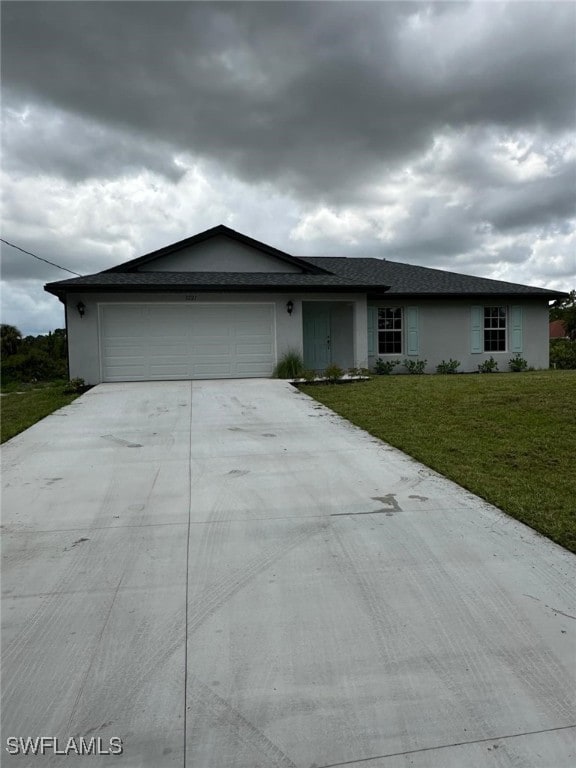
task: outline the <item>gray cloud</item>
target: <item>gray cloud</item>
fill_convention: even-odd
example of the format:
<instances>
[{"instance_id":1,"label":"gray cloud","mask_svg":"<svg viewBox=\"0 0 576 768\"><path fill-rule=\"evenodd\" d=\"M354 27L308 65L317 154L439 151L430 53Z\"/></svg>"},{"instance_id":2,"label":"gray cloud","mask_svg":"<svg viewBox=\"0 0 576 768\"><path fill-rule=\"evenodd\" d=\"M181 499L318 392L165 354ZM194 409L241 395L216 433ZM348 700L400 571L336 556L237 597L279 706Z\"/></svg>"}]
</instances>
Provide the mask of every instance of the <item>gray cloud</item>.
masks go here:
<instances>
[{"instance_id":1,"label":"gray cloud","mask_svg":"<svg viewBox=\"0 0 576 768\"><path fill-rule=\"evenodd\" d=\"M7 3L4 16L3 80L23 92L99 122L172 144L176 148L216 158L245 179L278 181L307 196L330 197L335 186L355 188L426 148L432 135L447 125L485 124L566 129L573 124L574 6L531 3L488 8L384 3L87 3ZM457 46L451 36L468 34L468 44ZM467 27L476 22L477 33ZM495 24L486 25L492 13ZM95 153L94 168L101 158Z\"/></svg>"},{"instance_id":2,"label":"gray cloud","mask_svg":"<svg viewBox=\"0 0 576 768\"><path fill-rule=\"evenodd\" d=\"M4 98L4 109L3 144L5 155L4 170L18 173L33 168L37 173L64 177L73 182L95 177L108 178L146 168L173 181L180 179L184 171L175 164L171 148L160 141L148 141L101 123L90 122L86 117L68 113L40 104L32 106L21 103L8 92Z\"/></svg>"},{"instance_id":3,"label":"gray cloud","mask_svg":"<svg viewBox=\"0 0 576 768\"><path fill-rule=\"evenodd\" d=\"M526 181L513 186L503 187L492 191L489 198L479 208L484 217L500 230L524 230L537 227L556 227L560 221L575 216L574 195L576 188L576 161L566 163L561 172L553 175Z\"/></svg>"},{"instance_id":4,"label":"gray cloud","mask_svg":"<svg viewBox=\"0 0 576 768\"><path fill-rule=\"evenodd\" d=\"M3 169L5 180L5 234L23 247L86 274L221 222L295 253L378 256L511 278L525 270L551 283L570 271L575 195L573 133L576 98L575 5L570 3L242 2L4 2L2 8ZM3 277L10 280L57 279L66 275L4 250ZM555 259L548 273L541 263Z\"/></svg>"}]
</instances>

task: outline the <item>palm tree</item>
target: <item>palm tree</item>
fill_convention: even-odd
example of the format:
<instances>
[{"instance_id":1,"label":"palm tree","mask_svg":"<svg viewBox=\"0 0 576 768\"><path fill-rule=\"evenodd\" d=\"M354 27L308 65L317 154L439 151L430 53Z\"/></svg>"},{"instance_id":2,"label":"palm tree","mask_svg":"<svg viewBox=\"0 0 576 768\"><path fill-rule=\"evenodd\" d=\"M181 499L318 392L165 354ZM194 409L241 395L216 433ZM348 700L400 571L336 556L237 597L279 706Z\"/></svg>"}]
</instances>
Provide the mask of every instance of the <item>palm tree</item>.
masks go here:
<instances>
[{"instance_id":1,"label":"palm tree","mask_svg":"<svg viewBox=\"0 0 576 768\"><path fill-rule=\"evenodd\" d=\"M17 352L22 340L22 335L19 329L14 326L6 324L0 324L0 332L1 352L2 356L12 355Z\"/></svg>"}]
</instances>

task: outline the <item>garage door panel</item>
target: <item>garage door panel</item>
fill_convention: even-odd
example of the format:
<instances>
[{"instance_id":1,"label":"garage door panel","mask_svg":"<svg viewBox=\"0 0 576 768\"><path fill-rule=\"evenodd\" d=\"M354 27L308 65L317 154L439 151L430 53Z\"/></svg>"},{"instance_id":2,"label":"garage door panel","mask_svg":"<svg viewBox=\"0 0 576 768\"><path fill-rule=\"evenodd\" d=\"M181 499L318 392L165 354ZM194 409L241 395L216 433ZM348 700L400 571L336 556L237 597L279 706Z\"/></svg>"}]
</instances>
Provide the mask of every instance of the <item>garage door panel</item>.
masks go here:
<instances>
[{"instance_id":1,"label":"garage door panel","mask_svg":"<svg viewBox=\"0 0 576 768\"><path fill-rule=\"evenodd\" d=\"M229 307L222 305L217 308L208 307L199 305L191 306L193 322L196 328L208 331L212 329L218 328L227 333L232 317L232 313Z\"/></svg>"},{"instance_id":2,"label":"garage door panel","mask_svg":"<svg viewBox=\"0 0 576 768\"><path fill-rule=\"evenodd\" d=\"M213 344L211 343L201 343L195 342L192 347L193 355L229 355L230 344L219 342Z\"/></svg>"},{"instance_id":3,"label":"garage door panel","mask_svg":"<svg viewBox=\"0 0 576 768\"><path fill-rule=\"evenodd\" d=\"M102 314L101 326L107 335L111 337L131 336L133 331L144 321L146 314L143 307L139 305L108 305L105 313Z\"/></svg>"},{"instance_id":4,"label":"garage door panel","mask_svg":"<svg viewBox=\"0 0 576 768\"><path fill-rule=\"evenodd\" d=\"M150 377L162 380L163 379L184 379L189 378L189 371L188 366L163 364L161 365L150 365L149 369Z\"/></svg>"},{"instance_id":5,"label":"garage door panel","mask_svg":"<svg viewBox=\"0 0 576 768\"><path fill-rule=\"evenodd\" d=\"M145 350L135 350L127 347L125 348L116 348L107 352L103 359L107 365L118 366L125 364L140 364L145 365L147 361L148 357Z\"/></svg>"},{"instance_id":6,"label":"garage door panel","mask_svg":"<svg viewBox=\"0 0 576 768\"><path fill-rule=\"evenodd\" d=\"M106 381L112 382L116 381L145 380L149 378L147 365L142 365L126 366L124 365L115 367L111 366L108 370Z\"/></svg>"},{"instance_id":7,"label":"garage door panel","mask_svg":"<svg viewBox=\"0 0 576 768\"><path fill-rule=\"evenodd\" d=\"M139 355L147 356L147 345L139 339L135 339L133 340L114 340L110 341L104 351L105 354L111 356L122 356L128 355L132 356Z\"/></svg>"},{"instance_id":8,"label":"garage door panel","mask_svg":"<svg viewBox=\"0 0 576 768\"><path fill-rule=\"evenodd\" d=\"M274 305L180 304L102 304L100 314L102 376L104 381L113 381L270 376L275 363L274 324Z\"/></svg>"},{"instance_id":9,"label":"garage door panel","mask_svg":"<svg viewBox=\"0 0 576 768\"><path fill-rule=\"evenodd\" d=\"M193 366L203 365L205 366L215 365L231 367L231 361L229 355L217 355L203 354L201 355L195 355L191 361Z\"/></svg>"},{"instance_id":10,"label":"garage door panel","mask_svg":"<svg viewBox=\"0 0 576 768\"><path fill-rule=\"evenodd\" d=\"M231 378L230 366L218 366L214 367L205 365L198 365L193 367L193 377L197 379L204 378Z\"/></svg>"},{"instance_id":11,"label":"garage door panel","mask_svg":"<svg viewBox=\"0 0 576 768\"><path fill-rule=\"evenodd\" d=\"M229 366L224 365L220 366L216 365L217 366L199 364L193 366L193 378L230 378L234 377ZM250 375L255 375L251 373Z\"/></svg>"},{"instance_id":12,"label":"garage door panel","mask_svg":"<svg viewBox=\"0 0 576 768\"><path fill-rule=\"evenodd\" d=\"M225 328L216 327L213 325L209 325L202 323L197 323L192 320L190 331L192 335L192 340L198 342L211 341L216 342L220 340L224 343L228 343L233 336L233 327ZM224 318L220 318L220 322L224 322Z\"/></svg>"},{"instance_id":13,"label":"garage door panel","mask_svg":"<svg viewBox=\"0 0 576 768\"><path fill-rule=\"evenodd\" d=\"M236 355L240 356L249 357L255 356L268 359L272 353L272 344L235 344L236 351Z\"/></svg>"},{"instance_id":14,"label":"garage door panel","mask_svg":"<svg viewBox=\"0 0 576 768\"><path fill-rule=\"evenodd\" d=\"M151 359L149 361L150 366L161 367L159 366L166 365L174 366L176 365L180 366L184 368L188 365L188 361L186 357L179 355L161 354L163 355L158 355Z\"/></svg>"},{"instance_id":15,"label":"garage door panel","mask_svg":"<svg viewBox=\"0 0 576 768\"><path fill-rule=\"evenodd\" d=\"M148 356L152 358L173 357L178 357L187 356L189 348L187 344L165 344L151 343L148 347L149 352Z\"/></svg>"},{"instance_id":16,"label":"garage door panel","mask_svg":"<svg viewBox=\"0 0 576 768\"><path fill-rule=\"evenodd\" d=\"M267 377L271 375L269 366L265 363L258 364L256 363L252 363L244 365L238 362L236 370L236 377L240 378L247 377Z\"/></svg>"}]
</instances>

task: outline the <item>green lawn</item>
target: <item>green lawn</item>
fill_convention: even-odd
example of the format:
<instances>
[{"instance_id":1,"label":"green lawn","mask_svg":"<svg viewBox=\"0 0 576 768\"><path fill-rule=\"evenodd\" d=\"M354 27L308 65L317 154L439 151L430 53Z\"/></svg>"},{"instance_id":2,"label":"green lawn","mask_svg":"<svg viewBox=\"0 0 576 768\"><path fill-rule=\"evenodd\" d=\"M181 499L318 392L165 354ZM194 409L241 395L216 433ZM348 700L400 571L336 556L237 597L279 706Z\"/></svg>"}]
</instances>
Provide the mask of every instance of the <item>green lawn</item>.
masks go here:
<instances>
[{"instance_id":1,"label":"green lawn","mask_svg":"<svg viewBox=\"0 0 576 768\"><path fill-rule=\"evenodd\" d=\"M78 394L65 394L64 392L67 382L60 381L33 385L24 384L3 386L3 393L0 399L1 418L0 427L0 442L4 442L31 426L54 411L68 404L78 397Z\"/></svg>"},{"instance_id":2,"label":"green lawn","mask_svg":"<svg viewBox=\"0 0 576 768\"><path fill-rule=\"evenodd\" d=\"M301 386L302 390L357 425L441 473L567 548L576 552L576 371L538 371L485 375L383 376L351 385Z\"/></svg>"}]
</instances>

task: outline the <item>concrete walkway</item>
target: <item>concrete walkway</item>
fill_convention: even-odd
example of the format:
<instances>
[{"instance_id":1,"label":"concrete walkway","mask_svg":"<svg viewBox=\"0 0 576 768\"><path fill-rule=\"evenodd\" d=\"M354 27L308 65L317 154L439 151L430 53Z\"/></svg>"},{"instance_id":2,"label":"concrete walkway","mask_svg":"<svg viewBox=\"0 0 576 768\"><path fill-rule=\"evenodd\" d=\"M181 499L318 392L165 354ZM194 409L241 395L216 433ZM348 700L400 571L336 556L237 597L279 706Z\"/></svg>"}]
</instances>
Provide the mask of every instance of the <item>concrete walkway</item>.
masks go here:
<instances>
[{"instance_id":1,"label":"concrete walkway","mask_svg":"<svg viewBox=\"0 0 576 768\"><path fill-rule=\"evenodd\" d=\"M284 382L265 380L101 385L4 445L2 539L3 765L223 768L485 768L571 768L575 763L576 558L408 457L353 427ZM62 751L71 737L98 738L104 750L112 737L122 738L124 753L91 759L76 756L10 757L5 750L7 737L55 736Z\"/></svg>"}]
</instances>

